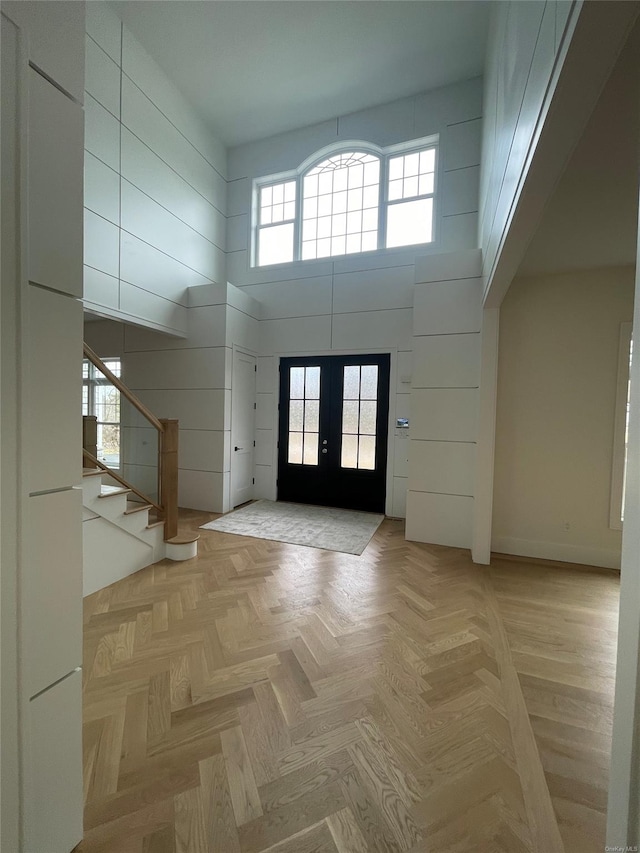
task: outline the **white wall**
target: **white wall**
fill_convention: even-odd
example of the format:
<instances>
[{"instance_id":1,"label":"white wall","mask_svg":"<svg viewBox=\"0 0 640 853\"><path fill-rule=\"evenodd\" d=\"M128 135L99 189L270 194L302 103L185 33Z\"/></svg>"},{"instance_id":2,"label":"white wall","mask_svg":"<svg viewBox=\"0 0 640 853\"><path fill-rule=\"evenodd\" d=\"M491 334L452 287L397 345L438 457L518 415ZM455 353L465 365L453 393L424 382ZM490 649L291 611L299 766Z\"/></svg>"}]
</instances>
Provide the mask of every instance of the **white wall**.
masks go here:
<instances>
[{"instance_id":1,"label":"white wall","mask_svg":"<svg viewBox=\"0 0 640 853\"><path fill-rule=\"evenodd\" d=\"M480 203L480 244L483 250L483 272L486 308L497 308L517 271L534 229L585 126L639 12L636 3L599 3L562 0L516 0L494 4L485 67L483 146Z\"/></svg>"},{"instance_id":2,"label":"white wall","mask_svg":"<svg viewBox=\"0 0 640 853\"><path fill-rule=\"evenodd\" d=\"M638 195L638 141L640 137L640 79L636 72L640 50L640 19L628 40L602 92L586 127L556 187L519 268L518 275L528 276L595 267L631 265L635 263ZM603 157L603 151L614 148L615 156Z\"/></svg>"},{"instance_id":3,"label":"white wall","mask_svg":"<svg viewBox=\"0 0 640 853\"><path fill-rule=\"evenodd\" d=\"M258 355L255 497L275 498L278 364L278 355L354 351L386 351L392 354L391 420L410 416L415 268L416 257L432 257L444 280L457 255L476 247L480 143L481 81L476 79L229 151L230 177L228 197L227 269L233 285L192 285L184 297L182 339L127 325L123 336L123 379L159 417L179 417L181 424L180 505L218 511L229 509L231 353L234 344ZM330 141L361 139L383 146L436 133L440 134L439 193L436 203L436 243L426 247L374 252L346 258L290 264L268 269L251 269L248 264L252 181L256 177L294 167ZM387 513L405 516L409 444L407 430L391 431ZM137 449L128 455L136 461L136 482L146 473L136 460L144 459L143 448L137 446L146 434L140 423L126 433ZM90 340L99 333L100 324L88 323Z\"/></svg>"},{"instance_id":4,"label":"white wall","mask_svg":"<svg viewBox=\"0 0 640 853\"><path fill-rule=\"evenodd\" d=\"M187 314L187 337L182 340L133 327L126 327L124 337L123 380L157 416L180 419L179 469L179 503L182 507L220 512L229 510L230 463L231 362L234 343L254 350L257 336L257 306L251 298L230 285L204 285L190 290Z\"/></svg>"},{"instance_id":5,"label":"white wall","mask_svg":"<svg viewBox=\"0 0 640 853\"><path fill-rule=\"evenodd\" d=\"M482 139L482 161L480 195L480 244L483 249L483 270L486 284L493 274L504 236L508 230L515 200L528 164L544 101L572 8L571 0L525 1L496 3L492 11L484 87L484 117Z\"/></svg>"},{"instance_id":6,"label":"white wall","mask_svg":"<svg viewBox=\"0 0 640 853\"><path fill-rule=\"evenodd\" d=\"M80 400L82 312L82 190L84 31L84 3L6 3L2 7L2 39L2 218L3 222L1 463L2 467L2 758L2 849L29 853L36 850L68 853L82 838L81 664L82 660L82 546L80 482ZM11 630L18 666L18 684L5 680L16 671L15 660L5 670L4 643ZM15 724L16 700L20 726L8 744L6 721ZM7 756L14 760L17 747L20 763L7 777Z\"/></svg>"},{"instance_id":7,"label":"white wall","mask_svg":"<svg viewBox=\"0 0 640 853\"><path fill-rule=\"evenodd\" d=\"M497 312L519 267L535 229L587 121L637 15L637 3L593 3L552 0L529 2L504 2L493 4L484 81L484 115L482 143L479 244L483 251L483 305L488 311ZM479 408L481 413L477 447L477 474L474 531L474 559L488 563L493 491L492 475L494 456L498 322L496 313L491 314L492 334L483 334L483 361Z\"/></svg>"},{"instance_id":8,"label":"white wall","mask_svg":"<svg viewBox=\"0 0 640 853\"><path fill-rule=\"evenodd\" d=\"M106 3L96 0L87 5L86 76L85 199L85 306L101 314L183 336L187 329L188 288L213 283L225 284L226 196L226 153L178 92Z\"/></svg>"},{"instance_id":9,"label":"white wall","mask_svg":"<svg viewBox=\"0 0 640 853\"><path fill-rule=\"evenodd\" d=\"M317 354L335 351L388 352L392 353L391 420L410 416L410 385L413 342L413 305L416 257L450 255L476 248L480 148L481 80L475 79L279 136L229 150L229 187L228 278L261 304L256 456L256 497L275 498L278 367L280 354ZM301 262L261 269L249 267L250 215L253 178L295 168L313 153L332 142L363 140L384 146L436 133L440 134L439 193L436 202L436 242L426 247L381 251L335 259ZM391 430L387 513L405 517L408 449L407 430Z\"/></svg>"},{"instance_id":10,"label":"white wall","mask_svg":"<svg viewBox=\"0 0 640 853\"><path fill-rule=\"evenodd\" d=\"M249 295L230 285L205 285L189 289L185 339L109 320L85 322L85 339L101 357L118 356L122 359L122 377L124 382L158 418L178 418L180 424L179 451L179 503L181 507L219 512L229 510L230 464L231 365L234 345L254 352L258 335L258 305ZM155 430L140 416L127 405L123 419L124 477L152 497L157 480L157 467Z\"/></svg>"},{"instance_id":11,"label":"white wall","mask_svg":"<svg viewBox=\"0 0 640 853\"><path fill-rule=\"evenodd\" d=\"M493 536L493 551L613 567L620 566L621 531L608 528L620 325L633 319L634 270L630 266L515 279L502 305L499 353Z\"/></svg>"},{"instance_id":12,"label":"white wall","mask_svg":"<svg viewBox=\"0 0 640 853\"><path fill-rule=\"evenodd\" d=\"M476 78L465 82L441 88L284 134L230 149L228 153L228 279L237 286L251 286L274 281L324 276L331 267L331 261L311 261L279 267L252 269L249 263L249 234L253 179L297 168L305 159L329 144L358 140L371 142L382 147L435 134L440 134L440 151L435 222L436 240L419 254L449 252L476 246L482 103L482 79ZM370 252L361 259L350 256L348 262L360 260L362 269L373 269L378 265L374 258L388 256L391 252ZM416 250L403 253L411 259Z\"/></svg>"},{"instance_id":13,"label":"white wall","mask_svg":"<svg viewBox=\"0 0 640 853\"><path fill-rule=\"evenodd\" d=\"M415 271L416 280L413 316L413 372L411 392L412 421L410 430L406 536L411 540L471 549L475 484L474 479L478 413L478 390L480 379L480 336L482 321L481 253L477 250L464 253L422 258L417 261Z\"/></svg>"}]
</instances>

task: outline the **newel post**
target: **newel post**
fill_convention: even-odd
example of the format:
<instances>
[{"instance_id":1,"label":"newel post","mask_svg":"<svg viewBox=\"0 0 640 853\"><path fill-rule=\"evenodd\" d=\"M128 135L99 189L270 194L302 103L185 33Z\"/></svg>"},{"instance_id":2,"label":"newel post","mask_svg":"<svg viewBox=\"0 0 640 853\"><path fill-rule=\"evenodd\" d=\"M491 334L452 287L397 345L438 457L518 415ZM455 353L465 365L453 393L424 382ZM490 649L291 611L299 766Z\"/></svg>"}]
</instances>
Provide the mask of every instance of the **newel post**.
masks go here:
<instances>
[{"instance_id":1,"label":"newel post","mask_svg":"<svg viewBox=\"0 0 640 853\"><path fill-rule=\"evenodd\" d=\"M179 424L178 419L160 419L163 429L159 436L160 503L164 511L165 532L164 539L169 540L176 536L178 532L178 446Z\"/></svg>"},{"instance_id":2,"label":"newel post","mask_svg":"<svg viewBox=\"0 0 640 853\"><path fill-rule=\"evenodd\" d=\"M94 457L97 457L97 416L93 415L83 415L82 443L83 449L87 451ZM93 468L97 467L93 462L86 458L83 453L83 467L88 468Z\"/></svg>"}]
</instances>

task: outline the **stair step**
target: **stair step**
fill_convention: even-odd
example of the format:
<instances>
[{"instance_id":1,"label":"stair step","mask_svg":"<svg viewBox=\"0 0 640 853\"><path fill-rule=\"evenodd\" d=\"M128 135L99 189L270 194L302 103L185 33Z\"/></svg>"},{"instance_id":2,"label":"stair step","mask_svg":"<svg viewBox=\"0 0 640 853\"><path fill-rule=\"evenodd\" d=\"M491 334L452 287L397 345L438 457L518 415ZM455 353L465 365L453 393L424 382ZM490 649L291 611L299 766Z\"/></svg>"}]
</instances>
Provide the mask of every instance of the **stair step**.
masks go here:
<instances>
[{"instance_id":1,"label":"stair step","mask_svg":"<svg viewBox=\"0 0 640 853\"><path fill-rule=\"evenodd\" d=\"M114 487L108 486L102 486L102 492L97 496L101 499L107 498L115 496L124 495L131 493L131 489Z\"/></svg>"},{"instance_id":2,"label":"stair step","mask_svg":"<svg viewBox=\"0 0 640 853\"><path fill-rule=\"evenodd\" d=\"M143 511L152 509L152 504L132 504L126 509L124 514L128 515Z\"/></svg>"},{"instance_id":3,"label":"stair step","mask_svg":"<svg viewBox=\"0 0 640 853\"><path fill-rule=\"evenodd\" d=\"M165 521L162 520L158 521L149 523L146 527L147 530L151 529L164 525L164 522Z\"/></svg>"},{"instance_id":4,"label":"stair step","mask_svg":"<svg viewBox=\"0 0 640 853\"><path fill-rule=\"evenodd\" d=\"M171 544L179 545L186 544L190 544L199 540L200 536L199 534L180 534L170 539L165 541Z\"/></svg>"},{"instance_id":5,"label":"stair step","mask_svg":"<svg viewBox=\"0 0 640 853\"><path fill-rule=\"evenodd\" d=\"M100 475L106 472L99 468L92 469L88 468L83 470L82 475L84 477L88 477Z\"/></svg>"}]
</instances>

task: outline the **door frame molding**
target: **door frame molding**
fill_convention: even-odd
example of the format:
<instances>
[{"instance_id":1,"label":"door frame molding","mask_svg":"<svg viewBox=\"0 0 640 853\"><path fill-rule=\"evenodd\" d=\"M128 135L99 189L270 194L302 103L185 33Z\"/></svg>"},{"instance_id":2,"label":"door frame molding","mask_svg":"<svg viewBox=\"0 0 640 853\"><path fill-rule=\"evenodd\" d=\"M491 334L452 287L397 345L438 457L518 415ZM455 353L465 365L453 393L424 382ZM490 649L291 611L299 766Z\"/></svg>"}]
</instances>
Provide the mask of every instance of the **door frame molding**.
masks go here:
<instances>
[{"instance_id":1,"label":"door frame molding","mask_svg":"<svg viewBox=\"0 0 640 853\"><path fill-rule=\"evenodd\" d=\"M385 493L385 515L392 515L394 470L395 466L395 458L394 449L397 387L398 347L361 347L357 348L304 351L278 352L272 354L273 361L272 386L273 392L273 411L270 419L273 433L271 454L272 472L269 483L270 499L275 500L277 495L278 453L279 413L278 409L280 364L282 358L339 356L348 355L386 354L390 356L388 433L387 442L387 463Z\"/></svg>"}]
</instances>

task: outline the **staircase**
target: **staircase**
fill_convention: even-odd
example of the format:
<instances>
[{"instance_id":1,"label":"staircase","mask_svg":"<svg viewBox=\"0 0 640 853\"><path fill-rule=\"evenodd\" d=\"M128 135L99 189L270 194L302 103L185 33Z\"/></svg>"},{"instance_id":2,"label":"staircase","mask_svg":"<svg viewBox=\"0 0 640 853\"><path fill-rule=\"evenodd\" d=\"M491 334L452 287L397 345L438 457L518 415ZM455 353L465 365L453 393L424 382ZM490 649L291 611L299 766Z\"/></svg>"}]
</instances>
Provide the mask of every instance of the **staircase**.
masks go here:
<instances>
[{"instance_id":1,"label":"staircase","mask_svg":"<svg viewBox=\"0 0 640 853\"><path fill-rule=\"evenodd\" d=\"M90 594L147 566L166 558L177 561L189 559L197 555L197 536L177 537L172 541L164 541L164 522L150 519L151 504L134 503L130 500L131 490L106 484L102 481L110 479L108 474L99 469L84 469L82 486L83 496L83 528L84 596Z\"/></svg>"},{"instance_id":2,"label":"staircase","mask_svg":"<svg viewBox=\"0 0 640 853\"><path fill-rule=\"evenodd\" d=\"M83 416L83 481L83 528L84 596L89 595L145 567L164 559L179 561L191 559L197 555L197 534L178 535L178 421L156 418L85 343L84 355L158 432L158 499L150 498L97 458L96 441L96 416Z\"/></svg>"}]
</instances>

